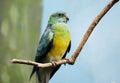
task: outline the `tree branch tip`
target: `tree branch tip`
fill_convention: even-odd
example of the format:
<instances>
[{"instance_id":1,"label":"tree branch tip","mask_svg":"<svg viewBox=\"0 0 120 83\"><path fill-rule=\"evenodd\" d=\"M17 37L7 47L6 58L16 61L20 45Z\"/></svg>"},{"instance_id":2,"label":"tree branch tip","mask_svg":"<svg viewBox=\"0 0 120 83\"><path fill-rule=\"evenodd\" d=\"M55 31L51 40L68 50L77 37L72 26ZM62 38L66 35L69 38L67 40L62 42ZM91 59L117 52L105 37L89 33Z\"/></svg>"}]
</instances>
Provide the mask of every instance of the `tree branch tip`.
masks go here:
<instances>
[{"instance_id":1,"label":"tree branch tip","mask_svg":"<svg viewBox=\"0 0 120 83\"><path fill-rule=\"evenodd\" d=\"M13 59L11 60L9 61L13 63L18 59Z\"/></svg>"},{"instance_id":2,"label":"tree branch tip","mask_svg":"<svg viewBox=\"0 0 120 83\"><path fill-rule=\"evenodd\" d=\"M115 3L116 3L120 0L110 0L113 1Z\"/></svg>"}]
</instances>

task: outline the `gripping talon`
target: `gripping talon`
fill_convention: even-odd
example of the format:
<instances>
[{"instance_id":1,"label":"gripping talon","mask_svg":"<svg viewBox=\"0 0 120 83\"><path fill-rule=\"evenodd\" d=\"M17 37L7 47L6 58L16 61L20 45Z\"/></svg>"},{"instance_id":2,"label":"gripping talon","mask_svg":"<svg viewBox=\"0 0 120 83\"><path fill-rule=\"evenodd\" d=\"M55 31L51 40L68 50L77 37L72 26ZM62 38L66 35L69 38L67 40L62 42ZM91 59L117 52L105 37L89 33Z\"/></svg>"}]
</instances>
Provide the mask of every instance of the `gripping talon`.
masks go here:
<instances>
[{"instance_id":1,"label":"gripping talon","mask_svg":"<svg viewBox=\"0 0 120 83\"><path fill-rule=\"evenodd\" d=\"M53 67L56 67L56 63L57 62L53 61L51 63Z\"/></svg>"},{"instance_id":2,"label":"gripping talon","mask_svg":"<svg viewBox=\"0 0 120 83\"><path fill-rule=\"evenodd\" d=\"M73 65L73 63L71 63L70 59L65 58L65 61L66 59L69 65ZM65 63L64 65L66 65Z\"/></svg>"},{"instance_id":3,"label":"gripping talon","mask_svg":"<svg viewBox=\"0 0 120 83\"><path fill-rule=\"evenodd\" d=\"M67 60L67 62L70 62L70 60L66 58L63 59ZM66 67L66 63L64 64Z\"/></svg>"}]
</instances>

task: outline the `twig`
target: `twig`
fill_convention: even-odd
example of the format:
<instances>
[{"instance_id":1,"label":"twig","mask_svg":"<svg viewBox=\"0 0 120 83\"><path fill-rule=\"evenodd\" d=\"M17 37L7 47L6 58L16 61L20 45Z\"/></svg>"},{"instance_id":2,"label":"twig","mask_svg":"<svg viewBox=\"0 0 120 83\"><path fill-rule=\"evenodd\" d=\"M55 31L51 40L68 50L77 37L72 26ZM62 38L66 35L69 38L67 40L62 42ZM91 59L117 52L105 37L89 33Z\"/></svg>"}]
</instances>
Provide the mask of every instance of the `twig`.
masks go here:
<instances>
[{"instance_id":1,"label":"twig","mask_svg":"<svg viewBox=\"0 0 120 83\"><path fill-rule=\"evenodd\" d=\"M43 68L48 67L54 66L53 65L52 63L43 63L45 64L41 63L38 63L33 61L27 60L16 59L12 59L11 62L14 63L23 64L32 65ZM63 60L56 61L55 64L58 65L65 64L66 63L70 63L70 61L66 59L61 59Z\"/></svg>"},{"instance_id":2,"label":"twig","mask_svg":"<svg viewBox=\"0 0 120 83\"><path fill-rule=\"evenodd\" d=\"M109 3L100 13L93 21L85 34L83 38L78 47L71 57L68 59L64 59L54 62L57 64L55 65L67 64L65 63L74 64L82 49L86 42L90 36L95 27L106 13L110 10L113 5L119 1L120 0L111 0ZM27 60L13 59L10 61L13 63L25 64L29 65L33 65L43 68L53 66L53 64L51 63L43 63L45 64L41 63L38 63L33 61Z\"/></svg>"}]
</instances>

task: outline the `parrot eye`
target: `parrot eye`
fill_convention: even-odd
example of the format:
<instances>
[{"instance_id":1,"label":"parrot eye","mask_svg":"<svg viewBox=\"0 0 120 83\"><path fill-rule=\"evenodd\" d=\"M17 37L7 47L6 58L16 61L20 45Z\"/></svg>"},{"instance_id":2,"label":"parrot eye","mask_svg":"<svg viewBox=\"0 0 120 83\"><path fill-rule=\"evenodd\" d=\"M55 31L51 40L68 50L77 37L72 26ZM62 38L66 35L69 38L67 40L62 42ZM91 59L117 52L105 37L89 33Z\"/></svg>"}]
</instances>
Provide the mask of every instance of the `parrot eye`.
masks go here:
<instances>
[{"instance_id":1,"label":"parrot eye","mask_svg":"<svg viewBox=\"0 0 120 83\"><path fill-rule=\"evenodd\" d=\"M64 16L64 14L58 14L59 17Z\"/></svg>"}]
</instances>

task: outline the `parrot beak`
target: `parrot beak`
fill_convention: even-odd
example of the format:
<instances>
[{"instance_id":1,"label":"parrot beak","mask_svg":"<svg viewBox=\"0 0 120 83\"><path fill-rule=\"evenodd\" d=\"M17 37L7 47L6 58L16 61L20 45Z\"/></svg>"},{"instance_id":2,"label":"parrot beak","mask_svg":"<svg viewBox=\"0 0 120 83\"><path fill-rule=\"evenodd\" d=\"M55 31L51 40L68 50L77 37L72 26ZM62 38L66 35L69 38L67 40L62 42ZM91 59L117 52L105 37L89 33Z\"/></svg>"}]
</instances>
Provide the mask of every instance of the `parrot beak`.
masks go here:
<instances>
[{"instance_id":1,"label":"parrot beak","mask_svg":"<svg viewBox=\"0 0 120 83\"><path fill-rule=\"evenodd\" d=\"M65 14L65 16L67 20L68 22L69 20L69 19L68 15Z\"/></svg>"},{"instance_id":2,"label":"parrot beak","mask_svg":"<svg viewBox=\"0 0 120 83\"><path fill-rule=\"evenodd\" d=\"M70 18L66 17L67 21L69 21L69 19Z\"/></svg>"}]
</instances>

